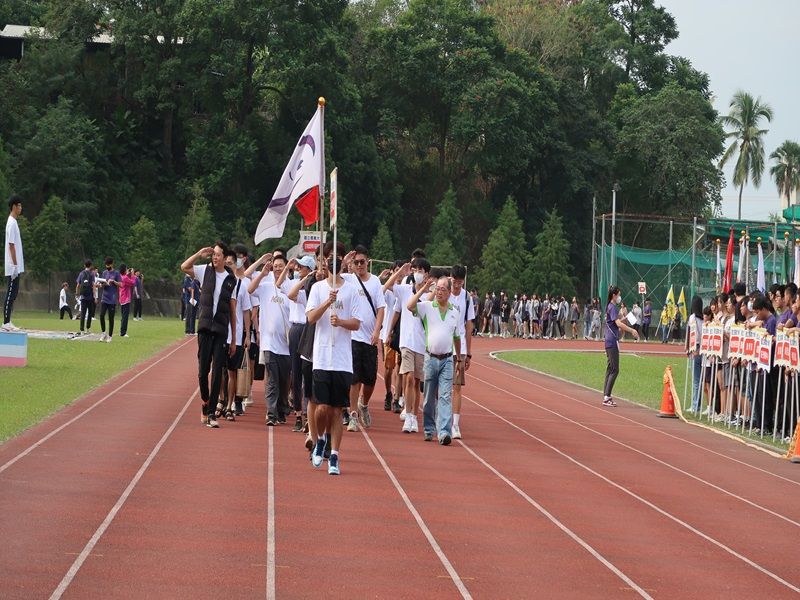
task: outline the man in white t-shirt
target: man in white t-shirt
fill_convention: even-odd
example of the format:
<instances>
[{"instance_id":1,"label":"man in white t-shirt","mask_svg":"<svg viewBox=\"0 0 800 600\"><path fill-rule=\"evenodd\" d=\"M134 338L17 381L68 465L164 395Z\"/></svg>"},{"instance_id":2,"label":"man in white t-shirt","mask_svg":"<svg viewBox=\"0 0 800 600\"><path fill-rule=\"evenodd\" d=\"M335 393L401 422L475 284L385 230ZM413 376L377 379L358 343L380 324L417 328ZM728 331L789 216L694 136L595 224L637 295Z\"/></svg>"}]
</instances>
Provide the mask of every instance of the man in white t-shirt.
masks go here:
<instances>
[{"instance_id":1,"label":"man in white t-shirt","mask_svg":"<svg viewBox=\"0 0 800 600\"><path fill-rule=\"evenodd\" d=\"M399 373L403 381L405 404L405 415L402 431L406 433L418 432L417 414L420 404L420 383L424 378L424 362L425 342L423 325L407 308L408 303L418 290L415 286L422 285L428 277L431 267L427 259L418 257L393 274L384 286L383 290L393 290L396 298L395 312L400 321L400 343L401 361ZM405 284L396 284L398 280L407 276L413 272L413 283Z\"/></svg>"},{"instance_id":2,"label":"man in white t-shirt","mask_svg":"<svg viewBox=\"0 0 800 600\"><path fill-rule=\"evenodd\" d=\"M451 403L454 366L453 349L458 349L457 362L464 359L460 353L461 343L459 332L461 328L461 315L449 301L452 286L449 277L440 277L435 283L434 301L420 301L421 296L427 293L434 280L430 279L420 288L408 302L407 309L423 322L425 333L426 356L424 369L425 373L425 391L423 429L425 441L431 441L435 433L441 445L449 445L451 441L452 408Z\"/></svg>"},{"instance_id":3,"label":"man in white t-shirt","mask_svg":"<svg viewBox=\"0 0 800 600\"><path fill-rule=\"evenodd\" d=\"M377 378L378 354L378 346L386 308L382 285L378 277L369 273L368 268L369 256L367 248L362 245L357 245L354 250L345 257L344 270L352 267L353 273L343 273L342 277L356 288L361 304L361 314L363 318L359 329L352 334L353 376L350 392L350 417L347 431L357 431L357 420L360 419L363 427L368 428L372 425L368 406Z\"/></svg>"},{"instance_id":4,"label":"man in white t-shirt","mask_svg":"<svg viewBox=\"0 0 800 600\"><path fill-rule=\"evenodd\" d=\"M460 316L459 321L459 335L461 340L459 354L464 357L463 363L456 360L453 382L452 409L453 413L452 432L452 439L461 439L460 424L460 417L462 400L461 389L465 382L465 375L470 366L472 336L474 327L475 307L473 299L463 287L466 276L466 269L461 265L454 265L451 270L451 280L452 290L450 301L458 312Z\"/></svg>"},{"instance_id":5,"label":"man in white t-shirt","mask_svg":"<svg viewBox=\"0 0 800 600\"><path fill-rule=\"evenodd\" d=\"M7 290L3 307L3 324L0 329L4 331L16 331L20 330L11 321L13 306L19 290L20 274L24 272L24 262L22 242L17 220L22 211L22 199L16 195L12 195L8 201L9 213L5 230L4 257L5 274L7 281Z\"/></svg>"},{"instance_id":6,"label":"man in white t-shirt","mask_svg":"<svg viewBox=\"0 0 800 600\"><path fill-rule=\"evenodd\" d=\"M249 278L244 277L245 261L241 256L247 254L247 249L241 245L236 245L233 249L234 255L226 257L226 266L233 272L237 279L234 295L236 299L236 321L237 325L234 340L234 332L229 331L227 344L235 343L236 352L227 358L227 401L224 414L227 420L234 421L235 415L243 413L241 399L236 396L238 374L248 351L250 338L249 334L251 322L251 303L248 288L250 282Z\"/></svg>"},{"instance_id":7,"label":"man in white t-shirt","mask_svg":"<svg viewBox=\"0 0 800 600\"><path fill-rule=\"evenodd\" d=\"M400 413L401 409L398 400L401 391L398 373L399 361L399 351L392 347L393 324L395 312L396 299L393 290L384 290L385 309L382 330L383 356L383 376L385 388L384 410ZM403 261L396 261L392 269L385 269L378 278L384 282L403 265Z\"/></svg>"},{"instance_id":8,"label":"man in white t-shirt","mask_svg":"<svg viewBox=\"0 0 800 600\"><path fill-rule=\"evenodd\" d=\"M354 285L345 281L339 274L344 256L344 246L340 241L337 245L335 262L333 256L333 242L326 242L324 253L327 262L328 276L325 280L317 282L311 289L306 308L308 323L316 323L313 348L313 379L317 441L312 454L312 465L317 469L322 463L326 442L324 432L329 431L332 437L328 472L332 475L340 475L339 455L343 426L340 416L341 409L349 407L349 394L352 381L353 367L351 342L353 332L358 330L363 319L360 310L361 303Z\"/></svg>"},{"instance_id":9,"label":"man in white t-shirt","mask_svg":"<svg viewBox=\"0 0 800 600\"><path fill-rule=\"evenodd\" d=\"M236 277L225 265L225 257L233 254L224 242L217 242L214 247L203 248L183 262L181 266L181 270L201 282L201 293L199 303L199 320L197 332L198 346L198 378L203 411L201 422L211 428L219 427L215 414L216 407L218 403L225 365L227 360L226 355L231 356L236 353L236 343L226 343L230 331L237 329L236 314L236 300L234 296L236 285ZM212 260L210 265L195 266L196 261L210 256ZM211 372L211 383L209 390L208 373Z\"/></svg>"},{"instance_id":10,"label":"man in white t-shirt","mask_svg":"<svg viewBox=\"0 0 800 600\"><path fill-rule=\"evenodd\" d=\"M63 282L62 287L59 294L59 304L60 320L63 320L65 313L69 315L70 320L74 319L72 313L67 297L68 282Z\"/></svg>"},{"instance_id":11,"label":"man in white t-shirt","mask_svg":"<svg viewBox=\"0 0 800 600\"><path fill-rule=\"evenodd\" d=\"M265 401L267 408L266 425L271 426L286 422L290 373L289 328L289 300L280 288L276 286L275 281L268 281L267 275L272 271L273 263L268 259L264 264L264 268L256 274L249 286L249 292L259 298L259 332L261 361L266 367ZM282 256L279 260L285 262Z\"/></svg>"}]
</instances>

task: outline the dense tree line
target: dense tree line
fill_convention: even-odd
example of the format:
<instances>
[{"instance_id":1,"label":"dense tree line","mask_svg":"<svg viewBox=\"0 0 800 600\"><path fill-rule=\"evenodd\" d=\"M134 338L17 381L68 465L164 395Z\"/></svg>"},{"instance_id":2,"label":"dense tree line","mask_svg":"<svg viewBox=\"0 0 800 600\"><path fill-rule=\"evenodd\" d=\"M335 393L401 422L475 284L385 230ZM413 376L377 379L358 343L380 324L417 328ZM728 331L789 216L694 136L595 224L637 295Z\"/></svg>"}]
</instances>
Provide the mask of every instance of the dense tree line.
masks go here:
<instances>
[{"instance_id":1,"label":"dense tree line","mask_svg":"<svg viewBox=\"0 0 800 600\"><path fill-rule=\"evenodd\" d=\"M479 279L500 268L506 287L530 287L533 265L564 265L554 282L588 282L592 196L597 194L599 212L609 210L611 184L620 182L619 211L696 215L719 204L722 176L715 163L723 148L723 132L711 103L708 76L694 69L686 58L666 55L663 48L678 35L673 17L651 0L408 0L232 0L224 3L201 0L9 0L0 5L0 23L43 25L47 33L27 40L23 59L0 61L0 192L23 194L27 219L60 220L37 228L68 244L50 267L75 267L83 257L136 255L158 275L171 275L179 259L212 236L248 241L319 95L326 96L327 167L339 166L342 237L375 246L381 255L407 256L414 247L426 247L439 262L462 261L476 266ZM295 244L300 217L291 215L284 244ZM89 43L101 31L113 35L111 46ZM652 233L642 229L622 232L627 241ZM553 231L568 243L541 237Z\"/></svg>"}]
</instances>

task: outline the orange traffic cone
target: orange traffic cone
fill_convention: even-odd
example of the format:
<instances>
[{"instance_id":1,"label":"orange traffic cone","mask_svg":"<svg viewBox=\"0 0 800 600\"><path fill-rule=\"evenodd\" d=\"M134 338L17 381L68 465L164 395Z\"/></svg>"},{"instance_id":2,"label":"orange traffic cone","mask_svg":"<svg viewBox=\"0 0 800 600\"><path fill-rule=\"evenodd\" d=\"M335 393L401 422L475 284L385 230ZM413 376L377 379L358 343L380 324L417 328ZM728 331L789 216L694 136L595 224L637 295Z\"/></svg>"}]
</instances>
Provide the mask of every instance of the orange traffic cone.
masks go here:
<instances>
[{"instance_id":1,"label":"orange traffic cone","mask_svg":"<svg viewBox=\"0 0 800 600\"><path fill-rule=\"evenodd\" d=\"M664 374L663 381L662 404L658 416L665 418L678 418L676 414L674 400L671 390L670 382L671 378L671 367L667 366Z\"/></svg>"},{"instance_id":2,"label":"orange traffic cone","mask_svg":"<svg viewBox=\"0 0 800 600\"><path fill-rule=\"evenodd\" d=\"M790 459L791 462L796 463L800 463L800 453L799 455L800 448L798 448L798 436L800 432L800 422L798 422L794 433L792 437L786 457Z\"/></svg>"}]
</instances>

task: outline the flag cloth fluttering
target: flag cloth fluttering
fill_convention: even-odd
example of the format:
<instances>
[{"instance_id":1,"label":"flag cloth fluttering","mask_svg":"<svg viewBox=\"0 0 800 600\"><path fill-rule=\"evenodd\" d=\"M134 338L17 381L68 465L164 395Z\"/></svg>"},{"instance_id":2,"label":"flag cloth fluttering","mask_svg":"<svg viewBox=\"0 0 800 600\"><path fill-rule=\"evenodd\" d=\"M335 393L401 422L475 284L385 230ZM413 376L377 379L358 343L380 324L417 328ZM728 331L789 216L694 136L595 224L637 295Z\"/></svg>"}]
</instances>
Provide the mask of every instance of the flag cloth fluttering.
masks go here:
<instances>
[{"instance_id":1,"label":"flag cloth fluttering","mask_svg":"<svg viewBox=\"0 0 800 600\"><path fill-rule=\"evenodd\" d=\"M666 299L665 303L667 307L667 312L670 318L671 319L675 317L676 311L675 300L672 286L670 286Z\"/></svg>"},{"instance_id":2,"label":"flag cloth fluttering","mask_svg":"<svg viewBox=\"0 0 800 600\"><path fill-rule=\"evenodd\" d=\"M684 324L687 320L687 312L685 298L684 289L682 286L677 305L677 308L681 315Z\"/></svg>"},{"instance_id":3,"label":"flag cloth fluttering","mask_svg":"<svg viewBox=\"0 0 800 600\"><path fill-rule=\"evenodd\" d=\"M733 284L732 280L733 274L733 259L734 237L733 229L731 226L727 250L726 253L726 258L724 276L722 290L724 293L728 293L732 290Z\"/></svg>"},{"instance_id":4,"label":"flag cloth fluttering","mask_svg":"<svg viewBox=\"0 0 800 600\"><path fill-rule=\"evenodd\" d=\"M766 293L765 276L765 270L763 250L760 240L757 245L758 258L757 271L757 275L756 288L762 293Z\"/></svg>"},{"instance_id":5,"label":"flag cloth fluttering","mask_svg":"<svg viewBox=\"0 0 800 600\"><path fill-rule=\"evenodd\" d=\"M300 138L284 171L277 188L269 204L258 225L254 238L256 245L264 240L282 237L289 211L295 204L307 226L318 221L320 212L320 199L324 189L325 166L324 149L324 131L323 116L324 106L322 101Z\"/></svg>"},{"instance_id":6,"label":"flag cloth fluttering","mask_svg":"<svg viewBox=\"0 0 800 600\"><path fill-rule=\"evenodd\" d=\"M739 248L739 253L737 275L737 283L744 281L745 263L746 262L745 255L745 243L744 236L741 237Z\"/></svg>"},{"instance_id":7,"label":"flag cloth fluttering","mask_svg":"<svg viewBox=\"0 0 800 600\"><path fill-rule=\"evenodd\" d=\"M721 293L722 289L721 290L722 284L721 278L722 276L721 269L720 246L719 240L717 238L716 243L716 273L715 288L717 293Z\"/></svg>"},{"instance_id":8,"label":"flag cloth fluttering","mask_svg":"<svg viewBox=\"0 0 800 600\"><path fill-rule=\"evenodd\" d=\"M783 255L783 276L779 283L788 283L791 279L791 269L789 249L789 238L786 234L785 239Z\"/></svg>"},{"instance_id":9,"label":"flag cloth fluttering","mask_svg":"<svg viewBox=\"0 0 800 600\"><path fill-rule=\"evenodd\" d=\"M798 240L795 240L794 253L794 278L793 278L795 285L800 286L800 243L798 243Z\"/></svg>"}]
</instances>

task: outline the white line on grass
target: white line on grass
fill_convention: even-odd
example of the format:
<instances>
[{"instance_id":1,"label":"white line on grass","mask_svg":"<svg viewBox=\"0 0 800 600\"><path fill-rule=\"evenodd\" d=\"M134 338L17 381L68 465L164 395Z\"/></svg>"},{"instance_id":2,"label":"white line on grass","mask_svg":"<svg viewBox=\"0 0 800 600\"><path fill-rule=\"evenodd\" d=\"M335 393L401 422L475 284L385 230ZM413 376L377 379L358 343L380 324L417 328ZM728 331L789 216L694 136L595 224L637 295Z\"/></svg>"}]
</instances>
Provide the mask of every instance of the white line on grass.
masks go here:
<instances>
[{"instance_id":1,"label":"white line on grass","mask_svg":"<svg viewBox=\"0 0 800 600\"><path fill-rule=\"evenodd\" d=\"M526 493L475 452L461 440L457 441L476 459L523 498L574 541L582 547L641 596L648 599L652 600L651 596L624 573L584 540L554 516Z\"/></svg>"},{"instance_id":2,"label":"white line on grass","mask_svg":"<svg viewBox=\"0 0 800 600\"><path fill-rule=\"evenodd\" d=\"M594 403L587 402L569 394L565 394L554 389L534 382L529 379L523 379L505 371L493 368L474 360L471 365L478 366L505 376L534 386L551 393L574 401L591 408L613 416L649 430L674 439L725 459L760 472L767 475L800 487L800 482L724 454L679 436L636 420L614 411L609 411ZM588 390L594 392L603 393L586 385L578 383L541 371L513 363L497 358L496 360L513 367L520 368L527 371Z\"/></svg>"},{"instance_id":3,"label":"white line on grass","mask_svg":"<svg viewBox=\"0 0 800 600\"><path fill-rule=\"evenodd\" d=\"M93 550L100 538L108 528L164 444L176 427L188 408L199 392L199 387L189 398L175 419L148 456L113 507L87 543L55 590L49 600L58 600L66 590L85 561Z\"/></svg>"},{"instance_id":4,"label":"white line on grass","mask_svg":"<svg viewBox=\"0 0 800 600\"><path fill-rule=\"evenodd\" d=\"M559 449L476 401L464 395L463 398L471 402L530 438L538 442L577 466L638 501L665 517L745 563L795 592L800 594L800 588L794 585L719 541L689 524L627 488L605 476Z\"/></svg>"},{"instance_id":5,"label":"white line on grass","mask_svg":"<svg viewBox=\"0 0 800 600\"><path fill-rule=\"evenodd\" d=\"M369 446L391 481L428 541L430 545L446 570L464 600L471 600L472 597L462 580L437 542L433 535L394 474L382 456L373 443L369 435L361 427L360 429L362 434Z\"/></svg>"},{"instance_id":6,"label":"white line on grass","mask_svg":"<svg viewBox=\"0 0 800 600\"><path fill-rule=\"evenodd\" d=\"M268 450L269 456L268 460L267 503L267 561L266 584L266 596L267 600L275 600L276 596L275 573L276 562L275 541L275 509L274 480L274 452L273 435L274 427L268 427Z\"/></svg>"},{"instance_id":7,"label":"white line on grass","mask_svg":"<svg viewBox=\"0 0 800 600\"><path fill-rule=\"evenodd\" d=\"M8 461L0 467L0 473L4 472L8 468L19 460L24 457L58 433L84 416L126 386L131 383L155 366L182 348L192 340L187 340L165 355L128 379L102 398L68 421L52 431Z\"/></svg>"}]
</instances>

